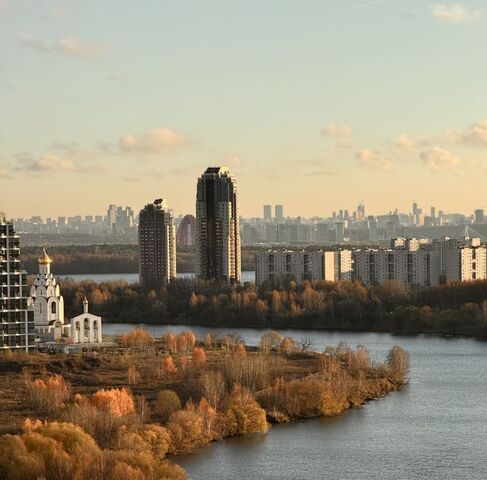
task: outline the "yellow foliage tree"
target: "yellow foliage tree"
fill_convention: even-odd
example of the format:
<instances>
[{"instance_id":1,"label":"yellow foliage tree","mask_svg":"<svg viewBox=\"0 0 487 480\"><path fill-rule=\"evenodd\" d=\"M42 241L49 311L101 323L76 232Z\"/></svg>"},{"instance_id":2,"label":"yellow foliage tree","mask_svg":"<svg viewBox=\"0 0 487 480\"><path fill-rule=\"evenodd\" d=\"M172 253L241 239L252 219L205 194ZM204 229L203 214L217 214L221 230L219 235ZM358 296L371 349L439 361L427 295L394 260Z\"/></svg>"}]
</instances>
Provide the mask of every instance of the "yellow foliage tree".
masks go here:
<instances>
[{"instance_id":1,"label":"yellow foliage tree","mask_svg":"<svg viewBox=\"0 0 487 480\"><path fill-rule=\"evenodd\" d=\"M120 389L115 388L111 389L99 389L89 400L91 404L98 409L105 411L116 417L119 417L131 414L135 412L135 407L132 395L127 389L124 388Z\"/></svg>"},{"instance_id":2,"label":"yellow foliage tree","mask_svg":"<svg viewBox=\"0 0 487 480\"><path fill-rule=\"evenodd\" d=\"M121 336L121 341L124 346L133 347L146 347L151 345L154 343L154 339L147 330L141 328L137 328Z\"/></svg>"},{"instance_id":3,"label":"yellow foliage tree","mask_svg":"<svg viewBox=\"0 0 487 480\"><path fill-rule=\"evenodd\" d=\"M230 396L226 412L228 435L236 435L248 433L263 432L267 431L268 427L265 410L261 408L252 395L250 391L237 385L235 385Z\"/></svg>"},{"instance_id":4,"label":"yellow foliage tree","mask_svg":"<svg viewBox=\"0 0 487 480\"><path fill-rule=\"evenodd\" d=\"M197 347L193 350L192 357L192 361L195 366L201 366L207 363L207 357L205 351L201 348Z\"/></svg>"}]
</instances>

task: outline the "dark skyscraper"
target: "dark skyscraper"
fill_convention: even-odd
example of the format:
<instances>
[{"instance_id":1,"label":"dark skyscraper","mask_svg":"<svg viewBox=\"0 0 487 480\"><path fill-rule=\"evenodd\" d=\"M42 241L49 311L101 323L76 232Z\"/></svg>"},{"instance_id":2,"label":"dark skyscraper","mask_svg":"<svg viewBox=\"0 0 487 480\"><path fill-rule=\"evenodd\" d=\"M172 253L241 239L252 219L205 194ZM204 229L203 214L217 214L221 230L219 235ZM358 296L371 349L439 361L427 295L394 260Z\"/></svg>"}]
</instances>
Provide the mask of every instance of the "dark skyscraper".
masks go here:
<instances>
[{"instance_id":1,"label":"dark skyscraper","mask_svg":"<svg viewBox=\"0 0 487 480\"><path fill-rule=\"evenodd\" d=\"M20 268L20 241L19 236L15 234L13 224L5 220L0 213L0 349L22 349L27 351L34 347L35 334L34 329L34 312L27 307L27 273Z\"/></svg>"},{"instance_id":2,"label":"dark skyscraper","mask_svg":"<svg viewBox=\"0 0 487 480\"><path fill-rule=\"evenodd\" d=\"M240 282L241 264L240 238L237 199L237 187L235 178L226 167L210 167L198 180L196 206L197 232L197 273L199 277L225 283Z\"/></svg>"},{"instance_id":3,"label":"dark skyscraper","mask_svg":"<svg viewBox=\"0 0 487 480\"><path fill-rule=\"evenodd\" d=\"M166 284L176 276L176 249L175 228L173 224L172 216L169 212L165 201L161 199L157 199L151 204L146 205L139 213L139 273L141 286L147 289L157 289Z\"/></svg>"}]
</instances>

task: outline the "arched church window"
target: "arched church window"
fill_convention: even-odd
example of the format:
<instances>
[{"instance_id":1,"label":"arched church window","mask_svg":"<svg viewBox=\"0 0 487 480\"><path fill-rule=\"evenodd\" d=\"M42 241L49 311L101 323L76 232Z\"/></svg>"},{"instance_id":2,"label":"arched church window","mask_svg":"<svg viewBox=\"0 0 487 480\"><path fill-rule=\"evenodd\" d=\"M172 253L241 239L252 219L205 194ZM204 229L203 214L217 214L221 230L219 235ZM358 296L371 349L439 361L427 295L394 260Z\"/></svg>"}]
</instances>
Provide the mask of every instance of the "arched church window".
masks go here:
<instances>
[{"instance_id":1,"label":"arched church window","mask_svg":"<svg viewBox=\"0 0 487 480\"><path fill-rule=\"evenodd\" d=\"M78 320L76 323L76 330L78 330L79 332L80 328L80 323Z\"/></svg>"},{"instance_id":2,"label":"arched church window","mask_svg":"<svg viewBox=\"0 0 487 480\"><path fill-rule=\"evenodd\" d=\"M84 323L84 330L89 330L90 328L90 323L88 318L85 318Z\"/></svg>"},{"instance_id":3,"label":"arched church window","mask_svg":"<svg viewBox=\"0 0 487 480\"><path fill-rule=\"evenodd\" d=\"M56 314L56 304L54 301L51 305L51 312L52 314Z\"/></svg>"}]
</instances>

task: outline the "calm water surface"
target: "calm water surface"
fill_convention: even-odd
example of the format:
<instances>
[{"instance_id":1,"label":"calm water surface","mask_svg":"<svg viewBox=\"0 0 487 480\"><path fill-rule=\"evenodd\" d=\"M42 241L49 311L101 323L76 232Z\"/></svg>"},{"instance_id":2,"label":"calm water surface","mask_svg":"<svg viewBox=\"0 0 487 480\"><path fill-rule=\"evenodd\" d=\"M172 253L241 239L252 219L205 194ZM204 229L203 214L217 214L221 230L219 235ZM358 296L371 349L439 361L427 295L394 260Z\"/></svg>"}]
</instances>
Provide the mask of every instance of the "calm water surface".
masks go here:
<instances>
[{"instance_id":1,"label":"calm water surface","mask_svg":"<svg viewBox=\"0 0 487 480\"><path fill-rule=\"evenodd\" d=\"M57 278L71 278L76 281L92 280L98 282L102 282L118 280L125 280L129 283L134 283L139 282L139 277L138 273L109 273L105 274L82 274L60 275ZM255 271L242 271L242 282L255 282ZM178 273L176 278L185 278L190 279L195 277L195 273Z\"/></svg>"},{"instance_id":2,"label":"calm water surface","mask_svg":"<svg viewBox=\"0 0 487 480\"><path fill-rule=\"evenodd\" d=\"M469 339L452 339L424 336L408 337L369 333L360 334L299 331L281 331L297 338L307 336L312 337L315 349L322 349L327 345L334 345L343 340L351 345L364 344L374 359L383 359L393 344L399 344L409 351L412 365L409 385L401 391L335 418L314 420L272 427L267 434L228 439L204 448L193 454L175 459L187 470L191 479L333 479L342 480L393 479L476 480L487 479L487 343ZM212 329L217 333L239 333L248 344L256 344L263 331L247 329ZM115 334L134 327L120 324L105 324L104 334ZM174 327L146 326L156 336L168 330L176 332L184 330L184 326ZM192 328L199 335L206 333L208 328Z\"/></svg>"}]
</instances>

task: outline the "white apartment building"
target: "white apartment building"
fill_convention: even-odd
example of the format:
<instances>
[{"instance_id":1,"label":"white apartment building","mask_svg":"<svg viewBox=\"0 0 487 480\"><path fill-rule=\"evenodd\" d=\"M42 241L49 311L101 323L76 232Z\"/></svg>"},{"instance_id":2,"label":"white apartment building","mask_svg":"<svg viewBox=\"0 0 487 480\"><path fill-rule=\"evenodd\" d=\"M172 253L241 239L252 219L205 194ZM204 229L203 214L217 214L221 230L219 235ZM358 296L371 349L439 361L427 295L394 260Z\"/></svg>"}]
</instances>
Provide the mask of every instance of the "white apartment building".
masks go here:
<instances>
[{"instance_id":1,"label":"white apartment building","mask_svg":"<svg viewBox=\"0 0 487 480\"><path fill-rule=\"evenodd\" d=\"M325 281L352 280L352 255L350 250L325 252L321 250L312 251L298 250L273 250L272 249L259 251L256 255L256 282L258 286L264 283L273 284L285 280L293 280L299 284L306 280L316 281L327 280Z\"/></svg>"},{"instance_id":2,"label":"white apartment building","mask_svg":"<svg viewBox=\"0 0 487 480\"><path fill-rule=\"evenodd\" d=\"M331 251L323 252L323 280L328 281L337 281L342 280L351 281L353 278L353 267L352 250L341 250L339 251Z\"/></svg>"},{"instance_id":3,"label":"white apartment building","mask_svg":"<svg viewBox=\"0 0 487 480\"><path fill-rule=\"evenodd\" d=\"M482 280L487 279L487 247L483 246L477 246L471 247L464 245L455 249L447 250L444 255L445 263L446 281L465 281Z\"/></svg>"},{"instance_id":4,"label":"white apartment building","mask_svg":"<svg viewBox=\"0 0 487 480\"><path fill-rule=\"evenodd\" d=\"M479 238L467 238L458 240L447 238L432 241L431 248L439 252L440 258L440 278L441 282L459 281L470 281L487 279L487 247L481 243Z\"/></svg>"},{"instance_id":5,"label":"white apartment building","mask_svg":"<svg viewBox=\"0 0 487 480\"><path fill-rule=\"evenodd\" d=\"M353 251L354 271L354 279L358 280L365 284L381 283L387 281L393 280L409 285L423 287L435 286L439 284L440 261L438 252L427 250L385 249L363 249Z\"/></svg>"}]
</instances>

